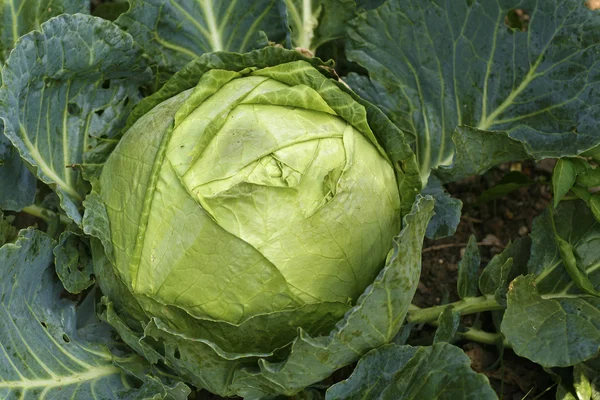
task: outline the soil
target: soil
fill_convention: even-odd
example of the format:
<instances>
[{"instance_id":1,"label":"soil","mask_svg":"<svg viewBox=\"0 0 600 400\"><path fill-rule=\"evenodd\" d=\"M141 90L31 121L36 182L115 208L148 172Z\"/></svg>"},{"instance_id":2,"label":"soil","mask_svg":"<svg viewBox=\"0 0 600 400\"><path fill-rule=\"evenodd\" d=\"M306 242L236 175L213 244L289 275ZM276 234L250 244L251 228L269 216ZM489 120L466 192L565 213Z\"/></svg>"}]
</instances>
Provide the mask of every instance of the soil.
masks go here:
<instances>
[{"instance_id":1,"label":"soil","mask_svg":"<svg viewBox=\"0 0 600 400\"><path fill-rule=\"evenodd\" d=\"M549 162L536 163L527 162L522 164L506 164L492 170L481 176L474 176L458 182L447 185L448 193L464 202L461 221L454 236L433 241L426 239L424 243L422 273L420 282L413 303L421 307L428 307L460 300L456 290L457 274L457 267L471 234L475 235L480 244L481 262L483 267L510 242L530 232L534 218L545 209L551 198L550 178L553 164ZM554 390L546 390L554 385L551 378L540 366L517 356L510 350L465 341L454 343L462 348L470 358L473 369L486 375L501 399L516 399L529 398L554 399ZM535 182L529 186L521 188L500 198L481 205L475 204L483 191L494 186L510 171L519 171ZM492 333L496 331L490 313L486 315L464 317L462 323L469 327L477 317L484 328ZM422 342L433 335L435 329L425 326L410 339Z\"/></svg>"}]
</instances>

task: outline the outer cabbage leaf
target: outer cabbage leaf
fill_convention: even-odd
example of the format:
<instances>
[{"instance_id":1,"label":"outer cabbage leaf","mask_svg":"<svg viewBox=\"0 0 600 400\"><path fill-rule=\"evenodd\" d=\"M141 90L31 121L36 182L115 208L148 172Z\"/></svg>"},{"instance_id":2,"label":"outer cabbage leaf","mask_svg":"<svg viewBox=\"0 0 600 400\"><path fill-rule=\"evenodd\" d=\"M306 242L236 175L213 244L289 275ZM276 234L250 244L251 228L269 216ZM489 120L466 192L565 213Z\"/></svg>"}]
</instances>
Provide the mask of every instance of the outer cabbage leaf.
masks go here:
<instances>
[{"instance_id":1,"label":"outer cabbage leaf","mask_svg":"<svg viewBox=\"0 0 600 400\"><path fill-rule=\"evenodd\" d=\"M129 11L117 18L116 23L133 36L136 41L141 44L145 51L160 68L171 75L190 61L203 54L218 51L246 52L267 44L262 36L266 34L269 40L279 41L285 36L285 27L280 17L279 7L276 0L212 0L192 1L132 0Z\"/></svg>"},{"instance_id":2,"label":"outer cabbage leaf","mask_svg":"<svg viewBox=\"0 0 600 400\"><path fill-rule=\"evenodd\" d=\"M354 18L356 14L356 5L354 0L312 0L308 1L304 0L284 0L287 13L287 20L291 29L291 41L293 46L312 51L314 53L321 45L330 41L344 37L348 21Z\"/></svg>"},{"instance_id":3,"label":"outer cabbage leaf","mask_svg":"<svg viewBox=\"0 0 600 400\"><path fill-rule=\"evenodd\" d=\"M596 92L598 83L600 24L597 13L588 9L581 0L527 0L523 1L493 0L457 1L449 0L390 0L378 8L361 14L350 24L347 57L369 70L369 78L351 74L346 81L361 95L381 107L402 130L413 135L422 175L427 176L433 167L450 164L454 148L449 137L458 126L465 125L485 131L504 131L512 138L524 143L528 153L537 159L578 154L598 144L600 140L596 126L600 116ZM505 19L514 8L523 9L529 17L526 32L506 26Z\"/></svg>"},{"instance_id":4,"label":"outer cabbage leaf","mask_svg":"<svg viewBox=\"0 0 600 400\"><path fill-rule=\"evenodd\" d=\"M83 154L117 135L130 111L140 98L138 87L150 79L150 71L140 48L133 42L132 38L110 22L90 16L76 14L57 17L43 24L40 32L29 33L20 39L2 71L3 85L0 91L0 110L5 127L4 133L19 151L22 158L37 169L37 176L44 182L54 187L61 198L61 205L69 217L77 223L81 222L80 206L82 200L88 190L77 167L84 159Z\"/></svg>"},{"instance_id":5,"label":"outer cabbage leaf","mask_svg":"<svg viewBox=\"0 0 600 400\"><path fill-rule=\"evenodd\" d=\"M535 220L531 235L532 240L531 255L528 265L529 275L518 278L510 284L507 296L508 306L504 316L501 329L516 353L546 367L563 367L577 364L597 356L600 348L600 298L589 294L581 290L571 277L564 264L555 238L548 210ZM572 248L578 272L584 275L598 291L600 287L600 225L588 207L580 201L560 202L554 217L557 232Z\"/></svg>"},{"instance_id":6,"label":"outer cabbage leaf","mask_svg":"<svg viewBox=\"0 0 600 400\"><path fill-rule=\"evenodd\" d=\"M41 23L54 16L65 13L89 12L89 2L81 0L59 0L53 1L22 0L18 1L3 2L0 6L0 57L0 70L19 37L34 29L38 29ZM0 126L0 185L3 189L0 193L0 209L11 210L19 210L33 203L36 187L36 179L21 160L18 153L7 138L1 132L4 128Z\"/></svg>"},{"instance_id":7,"label":"outer cabbage leaf","mask_svg":"<svg viewBox=\"0 0 600 400\"><path fill-rule=\"evenodd\" d=\"M55 16L65 13L73 14L76 13L89 13L90 3L84 0L12 0L14 1L3 2L0 8L0 51L0 64L4 63L19 37L33 30L39 30L41 23Z\"/></svg>"},{"instance_id":8,"label":"outer cabbage leaf","mask_svg":"<svg viewBox=\"0 0 600 400\"><path fill-rule=\"evenodd\" d=\"M490 400L498 398L484 375L475 373L471 368L469 358L458 348L449 344L435 344L429 347L419 347L388 345L372 351L362 357L352 375L346 380L334 385L327 390L326 399L331 400L377 400L441 399L450 400L468 399L477 400Z\"/></svg>"},{"instance_id":9,"label":"outer cabbage leaf","mask_svg":"<svg viewBox=\"0 0 600 400\"><path fill-rule=\"evenodd\" d=\"M97 323L93 309L93 298L90 309L83 305L76 309L75 303L61 298L62 286L55 278L52 266L54 241L44 233L31 229L21 231L17 243L4 245L0 250L0 312L3 322L0 326L0 394L3 398L39 399L48 398L125 399L185 399L190 391L186 386L163 375L137 356L116 357L109 350L108 345L112 344L112 331Z\"/></svg>"}]
</instances>

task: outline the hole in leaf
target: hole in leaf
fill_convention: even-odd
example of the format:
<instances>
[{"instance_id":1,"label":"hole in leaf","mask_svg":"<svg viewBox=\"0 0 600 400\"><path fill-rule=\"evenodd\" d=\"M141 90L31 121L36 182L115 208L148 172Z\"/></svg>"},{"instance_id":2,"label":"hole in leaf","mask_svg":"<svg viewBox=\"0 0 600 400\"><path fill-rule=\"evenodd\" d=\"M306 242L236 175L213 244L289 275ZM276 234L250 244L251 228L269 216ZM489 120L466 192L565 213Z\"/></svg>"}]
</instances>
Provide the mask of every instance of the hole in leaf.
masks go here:
<instances>
[{"instance_id":1,"label":"hole in leaf","mask_svg":"<svg viewBox=\"0 0 600 400\"><path fill-rule=\"evenodd\" d=\"M80 114L81 112L81 108L75 103L68 103L67 106L67 110L69 114L70 115L75 116Z\"/></svg>"},{"instance_id":2,"label":"hole in leaf","mask_svg":"<svg viewBox=\"0 0 600 400\"><path fill-rule=\"evenodd\" d=\"M585 4L587 8L588 8L593 11L596 10L600 9L600 0L588 0Z\"/></svg>"},{"instance_id":3,"label":"hole in leaf","mask_svg":"<svg viewBox=\"0 0 600 400\"><path fill-rule=\"evenodd\" d=\"M42 321L41 324L43 327L47 329L47 324L46 323Z\"/></svg>"},{"instance_id":4,"label":"hole in leaf","mask_svg":"<svg viewBox=\"0 0 600 400\"><path fill-rule=\"evenodd\" d=\"M100 117L103 115L104 111L104 109L99 109L101 110L96 110L95 113L97 115Z\"/></svg>"},{"instance_id":5,"label":"hole in leaf","mask_svg":"<svg viewBox=\"0 0 600 400\"><path fill-rule=\"evenodd\" d=\"M123 100L123 104L126 108L129 105L130 101L129 97L125 97L124 102Z\"/></svg>"},{"instance_id":6,"label":"hole in leaf","mask_svg":"<svg viewBox=\"0 0 600 400\"><path fill-rule=\"evenodd\" d=\"M64 333L62 337L65 342L68 343L70 342L70 338L65 334Z\"/></svg>"},{"instance_id":7,"label":"hole in leaf","mask_svg":"<svg viewBox=\"0 0 600 400\"><path fill-rule=\"evenodd\" d=\"M110 83L111 85L110 79L109 81L108 79L103 81L101 87L104 89L109 89L110 87Z\"/></svg>"},{"instance_id":8,"label":"hole in leaf","mask_svg":"<svg viewBox=\"0 0 600 400\"><path fill-rule=\"evenodd\" d=\"M525 10L521 9L511 9L507 14L504 22L507 27L525 32L528 30L528 25L530 20L530 16Z\"/></svg>"},{"instance_id":9,"label":"hole in leaf","mask_svg":"<svg viewBox=\"0 0 600 400\"><path fill-rule=\"evenodd\" d=\"M179 359L177 360L181 359L181 355L179 349L177 349L179 348L175 349L174 354L174 358Z\"/></svg>"}]
</instances>

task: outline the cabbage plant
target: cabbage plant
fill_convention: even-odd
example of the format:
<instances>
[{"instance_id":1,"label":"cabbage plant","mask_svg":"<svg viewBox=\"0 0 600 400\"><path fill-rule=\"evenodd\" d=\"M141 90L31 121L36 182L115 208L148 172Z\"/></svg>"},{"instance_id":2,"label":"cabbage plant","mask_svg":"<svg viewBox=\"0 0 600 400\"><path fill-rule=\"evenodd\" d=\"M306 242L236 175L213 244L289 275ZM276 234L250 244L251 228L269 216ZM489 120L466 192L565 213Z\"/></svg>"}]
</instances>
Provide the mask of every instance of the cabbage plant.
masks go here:
<instances>
[{"instance_id":1,"label":"cabbage plant","mask_svg":"<svg viewBox=\"0 0 600 400\"><path fill-rule=\"evenodd\" d=\"M463 349L465 341L483 343L501 359L509 347L519 361L536 364L555 381L555 386L524 388L539 397L554 391L557 399L594 400L600 375L600 252L600 148L598 95L600 50L600 19L595 1L567 0L373 0L150 0L108 1L68 0L14 0L0 4L0 395L3 399L198 399L230 397L249 399L497 399L509 385L492 385L486 376L475 372ZM514 170L480 196L478 204L503 198L517 188L546 184L555 199L516 240L497 238L506 247L483 267L477 238L456 237L465 254L457 265L456 290L430 294L441 303L428 307L415 295L420 278L423 241L454 235L461 219L461 200L449 196L444 185L508 162L556 158L551 181L535 181ZM453 248L428 241L429 250Z\"/></svg>"}]
</instances>

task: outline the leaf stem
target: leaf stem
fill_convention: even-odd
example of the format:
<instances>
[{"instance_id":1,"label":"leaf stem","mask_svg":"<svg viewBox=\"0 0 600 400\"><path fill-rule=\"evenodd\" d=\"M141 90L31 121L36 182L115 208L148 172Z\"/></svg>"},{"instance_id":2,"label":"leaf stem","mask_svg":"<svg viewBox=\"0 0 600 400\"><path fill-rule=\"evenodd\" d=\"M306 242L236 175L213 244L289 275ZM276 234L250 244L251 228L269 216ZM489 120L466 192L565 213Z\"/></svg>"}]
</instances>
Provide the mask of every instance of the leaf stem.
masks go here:
<instances>
[{"instance_id":1,"label":"leaf stem","mask_svg":"<svg viewBox=\"0 0 600 400\"><path fill-rule=\"evenodd\" d=\"M40 206L34 204L29 206L22 209L22 211L30 215L34 216L43 220L47 223L59 217L60 223L67 225L73 222L65 215L60 213L56 213L50 210Z\"/></svg>"},{"instance_id":2,"label":"leaf stem","mask_svg":"<svg viewBox=\"0 0 600 400\"><path fill-rule=\"evenodd\" d=\"M502 344L503 347L510 348L511 346L505 338L501 333L494 333L488 332L472 327L468 327L464 332L458 331L456 335L464 339L484 344L495 345Z\"/></svg>"},{"instance_id":3,"label":"leaf stem","mask_svg":"<svg viewBox=\"0 0 600 400\"><path fill-rule=\"evenodd\" d=\"M460 312L461 315L471 314L480 312L496 310L502 310L505 308L497 302L493 295L483 295L485 296L473 297L468 297L453 303L426 308L420 308L411 304L407 316L407 322L416 324L436 321L447 306L452 306L453 310Z\"/></svg>"}]
</instances>

